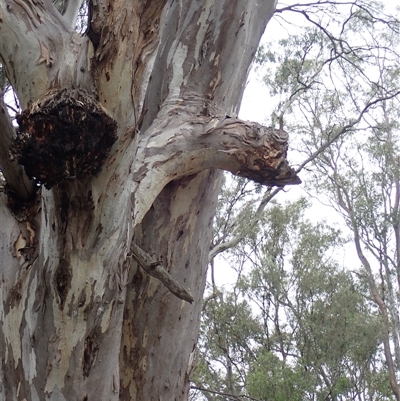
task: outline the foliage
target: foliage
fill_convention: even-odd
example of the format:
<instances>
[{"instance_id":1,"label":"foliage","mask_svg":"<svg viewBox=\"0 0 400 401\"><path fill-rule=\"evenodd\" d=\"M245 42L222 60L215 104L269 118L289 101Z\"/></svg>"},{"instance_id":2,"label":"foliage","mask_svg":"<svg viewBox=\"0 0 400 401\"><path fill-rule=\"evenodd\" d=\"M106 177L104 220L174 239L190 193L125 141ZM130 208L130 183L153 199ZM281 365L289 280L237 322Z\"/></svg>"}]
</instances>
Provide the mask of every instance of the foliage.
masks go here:
<instances>
[{"instance_id":1,"label":"foliage","mask_svg":"<svg viewBox=\"0 0 400 401\"><path fill-rule=\"evenodd\" d=\"M344 242L339 231L322 224L312 224L303 217L308 205L304 199L286 205L272 204L264 214L260 230L256 230L241 245L229 251L229 261L237 272L237 280L232 291L222 291L215 286L205 302L198 355L198 363L192 380L198 388L206 388L237 395L244 395L263 400L303 400L324 399L329 394L346 397L367 387L367 375L372 372L371 362L378 351L380 320L376 313L371 312L370 303L362 285L350 272L340 268L334 257L334 253ZM226 399L221 396L213 397L208 399Z\"/></svg>"}]
</instances>

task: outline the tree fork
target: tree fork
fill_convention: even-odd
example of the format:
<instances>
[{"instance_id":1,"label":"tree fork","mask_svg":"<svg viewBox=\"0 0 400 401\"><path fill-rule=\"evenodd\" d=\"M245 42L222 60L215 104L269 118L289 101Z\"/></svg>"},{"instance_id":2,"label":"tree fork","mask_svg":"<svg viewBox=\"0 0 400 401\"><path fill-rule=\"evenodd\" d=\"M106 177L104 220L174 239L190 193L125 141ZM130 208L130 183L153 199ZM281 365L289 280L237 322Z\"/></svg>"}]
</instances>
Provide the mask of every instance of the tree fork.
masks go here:
<instances>
[{"instance_id":1,"label":"tree fork","mask_svg":"<svg viewBox=\"0 0 400 401\"><path fill-rule=\"evenodd\" d=\"M1 61L25 111L52 90L84 90L93 101L99 103L117 124L115 141L97 173L84 168L81 178L67 169L38 194L40 203L32 212L38 223L28 228L25 220L26 237L35 233L36 260L27 267L16 252L16 245L22 231L21 224L7 207L4 195L0 193L1 215L0 235L2 257L0 315L1 380L6 384L0 400L140 400L155 399L183 400L187 398L190 370L188 362L196 344L212 227L221 174L214 169L225 169L265 184L281 185L300 182L286 162L287 139L282 133L235 118L248 70L267 22L276 6L274 1L252 2L241 0L207 1L166 1L91 0L89 34L81 36L71 31L71 16L76 14L76 6L64 6L65 16L61 15L49 0L39 2L0 0ZM170 291L139 268L136 262L126 263L133 237L138 247L163 265L182 287L190 289L193 300L192 305L171 295ZM27 111L21 118L21 123L38 130ZM63 126L51 132L57 142L62 140ZM75 99L74 113L81 113ZM10 294L16 294L11 305Z\"/></svg>"}]
</instances>

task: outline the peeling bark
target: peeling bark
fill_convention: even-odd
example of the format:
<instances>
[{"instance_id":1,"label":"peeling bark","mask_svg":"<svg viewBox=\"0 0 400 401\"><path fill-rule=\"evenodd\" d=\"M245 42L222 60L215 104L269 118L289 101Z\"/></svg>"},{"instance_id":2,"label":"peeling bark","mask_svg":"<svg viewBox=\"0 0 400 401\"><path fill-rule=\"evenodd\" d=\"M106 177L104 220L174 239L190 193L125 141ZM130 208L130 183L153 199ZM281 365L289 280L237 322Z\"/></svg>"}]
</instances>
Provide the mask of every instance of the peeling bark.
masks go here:
<instances>
[{"instance_id":1,"label":"peeling bark","mask_svg":"<svg viewBox=\"0 0 400 401\"><path fill-rule=\"evenodd\" d=\"M22 108L25 109L44 96L49 89L66 87L71 88L78 86L90 93L94 93L95 89L90 68L90 58L93 51L89 40L72 31L62 16L55 8L50 0L43 0L35 3L28 0L0 0L0 6L1 10L0 35L2 39L0 51L1 61L6 71L7 76L18 96Z\"/></svg>"},{"instance_id":2,"label":"peeling bark","mask_svg":"<svg viewBox=\"0 0 400 401\"><path fill-rule=\"evenodd\" d=\"M223 169L267 185L298 184L299 180L287 163L287 133L237 119L236 114L249 67L266 24L274 9L275 1L251 2L242 0L204 1L158 1L95 0L89 1L90 17L87 35L80 36L72 32L70 17L77 9L63 9L64 16L47 0L0 0L0 57L24 110L20 122L26 134L39 137L49 146L80 147L79 119L86 115L77 105L65 108L77 135L65 142L66 129L57 113L49 113L56 123L43 129L34 120L33 111L49 93L86 93L90 102L117 122L115 142L99 170L82 169L82 174L61 174L27 203L0 193L1 286L0 291L0 381L5 384L0 400L186 400L188 392L191 355L196 344L214 212ZM164 275L179 289L186 289L194 299L191 305L173 295L165 285L139 268L130 255L132 241L152 260L162 263ZM50 151L52 166L40 156L36 161L42 166L48 163L50 176L57 161L65 167L68 152ZM101 129L85 126L83 130L94 139ZM13 175L5 174L10 186L15 185ZM104 131L112 131L105 118ZM0 154L0 166L6 162L5 156ZM111 145L103 142L104 150Z\"/></svg>"},{"instance_id":3,"label":"peeling bark","mask_svg":"<svg viewBox=\"0 0 400 401\"><path fill-rule=\"evenodd\" d=\"M190 115L185 118L183 108L162 113L147 131L148 135L139 141L132 177L137 186L133 196L134 202L133 206L135 222L140 223L143 217L152 204L152 199L156 197L165 185L172 180L196 173L208 168L216 168L230 171L234 174L248 178L267 186L297 184L301 182L293 170L289 166L286 159L288 137L286 132L261 126L259 124L241 121L235 118L214 118ZM179 121L175 118L179 115Z\"/></svg>"}]
</instances>

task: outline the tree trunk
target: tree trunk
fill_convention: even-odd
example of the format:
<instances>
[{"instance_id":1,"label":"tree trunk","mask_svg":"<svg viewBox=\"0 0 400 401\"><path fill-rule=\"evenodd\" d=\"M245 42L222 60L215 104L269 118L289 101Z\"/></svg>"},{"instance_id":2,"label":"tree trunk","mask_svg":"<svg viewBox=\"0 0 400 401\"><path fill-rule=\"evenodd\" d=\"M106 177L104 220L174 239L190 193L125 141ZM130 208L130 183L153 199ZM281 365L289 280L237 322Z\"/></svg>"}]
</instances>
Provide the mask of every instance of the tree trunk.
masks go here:
<instances>
[{"instance_id":1,"label":"tree trunk","mask_svg":"<svg viewBox=\"0 0 400 401\"><path fill-rule=\"evenodd\" d=\"M286 132L242 121L236 117L248 70L267 22L274 11L275 1L169 1L93 0L89 2L89 27L86 35L80 36L71 30L80 2L67 2L62 16L50 1L0 0L1 61L25 111L18 117L21 131L16 139L10 120L5 114L0 120L0 139L3 145L13 139L11 163L0 153L0 167L7 181L6 191L0 194L1 285L0 290L0 400L185 400L188 396L190 365L196 343L215 205L220 185L221 168L268 185L297 184L299 180L286 161L287 139ZM26 175L19 181L13 179L23 173L17 162L24 165ZM138 258L137 249L141 249L145 258ZM150 276L155 269L160 280Z\"/></svg>"}]
</instances>

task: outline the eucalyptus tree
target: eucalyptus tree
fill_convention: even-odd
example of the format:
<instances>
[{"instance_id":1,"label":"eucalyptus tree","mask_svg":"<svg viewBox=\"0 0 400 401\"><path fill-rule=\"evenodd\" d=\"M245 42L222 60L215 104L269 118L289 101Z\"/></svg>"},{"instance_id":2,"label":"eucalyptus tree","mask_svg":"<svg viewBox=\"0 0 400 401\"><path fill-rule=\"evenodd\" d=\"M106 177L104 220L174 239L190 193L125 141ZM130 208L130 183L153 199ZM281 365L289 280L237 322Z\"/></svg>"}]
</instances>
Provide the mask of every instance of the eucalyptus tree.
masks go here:
<instances>
[{"instance_id":1,"label":"eucalyptus tree","mask_svg":"<svg viewBox=\"0 0 400 401\"><path fill-rule=\"evenodd\" d=\"M333 400L390 400L379 351L382 335L379 316L374 309L363 281L339 264L335 257L344 244L341 233L323 223L311 224L304 216L308 204L303 199L294 203L269 205L256 228L246 239L226 253L226 259L238 276L231 290L219 288L214 284L205 297L200 339L192 381L193 399L224 400ZM235 197L230 198L235 204Z\"/></svg>"},{"instance_id":2,"label":"eucalyptus tree","mask_svg":"<svg viewBox=\"0 0 400 401\"><path fill-rule=\"evenodd\" d=\"M281 96L281 101L275 112L282 117L285 113L286 121L298 135L297 149L307 162L313 161L306 179L310 194L331 205L342 216L352 236L355 250L362 269L353 269L368 283L371 297L374 301L382 319L382 340L387 378L395 400L400 400L399 354L400 334L399 315L400 266L399 205L400 193L399 170L399 132L400 82L399 78L400 44L398 39L400 26L399 19L388 15L378 18L363 7L357 9L352 7L352 13L343 23L336 26L336 34L324 29L323 22L310 18L314 24L302 35L294 36L274 47L275 53L265 50L260 56L263 61L268 60L270 71L265 80L273 94Z\"/></svg>"},{"instance_id":3,"label":"eucalyptus tree","mask_svg":"<svg viewBox=\"0 0 400 401\"><path fill-rule=\"evenodd\" d=\"M82 1L0 0L0 58L5 74L17 97L21 110L16 119L19 125L17 134L2 96L0 118L0 167L7 183L0 194L1 285L0 290L0 400L181 400L187 397L192 356L197 339L213 217L223 169L267 185L297 184L299 180L286 161L287 133L236 118L249 68L261 37L276 5L276 1L192 1L158 0L154 1L88 0L87 30L82 34L73 30Z\"/></svg>"},{"instance_id":4,"label":"eucalyptus tree","mask_svg":"<svg viewBox=\"0 0 400 401\"><path fill-rule=\"evenodd\" d=\"M400 301L398 296L400 289L400 236L399 231L400 211L399 207L400 197L400 138L397 121L400 102L386 102L365 120L371 125L346 140L340 140L315 162L315 183L320 194L327 194L332 207L342 215L345 223L351 232L356 253L361 265L358 274L368 282L371 295L380 313L382 321L383 346L389 382L396 399L400 400Z\"/></svg>"}]
</instances>

